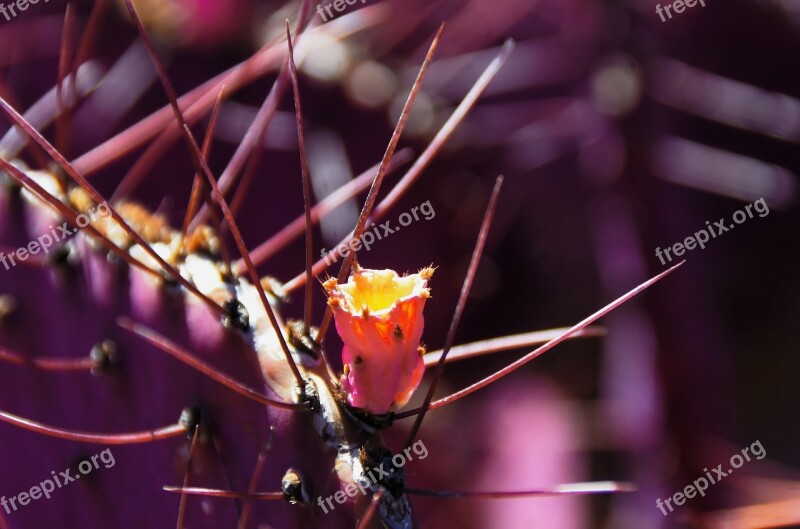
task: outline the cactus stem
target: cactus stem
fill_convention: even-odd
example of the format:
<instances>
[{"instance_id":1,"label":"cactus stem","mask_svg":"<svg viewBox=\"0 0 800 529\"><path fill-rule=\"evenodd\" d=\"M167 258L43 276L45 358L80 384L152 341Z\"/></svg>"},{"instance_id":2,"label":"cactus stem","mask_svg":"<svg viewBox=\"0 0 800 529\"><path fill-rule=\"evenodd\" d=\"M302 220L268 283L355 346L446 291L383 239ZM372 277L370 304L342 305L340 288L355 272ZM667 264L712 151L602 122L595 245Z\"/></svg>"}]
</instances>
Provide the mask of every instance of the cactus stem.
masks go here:
<instances>
[{"instance_id":1,"label":"cactus stem","mask_svg":"<svg viewBox=\"0 0 800 529\"><path fill-rule=\"evenodd\" d=\"M36 194L71 223L76 224L77 213L47 191L40 185L16 167L0 157L0 168L12 177L17 184L31 191ZM163 278L158 272L134 258L125 250L119 247L107 237L90 224L83 228L97 238L102 244L129 264L155 276ZM192 288L190 290L197 293L200 298L208 303L217 310L225 311L189 283ZM0 97L0 104L5 104L4 100Z\"/></svg>"},{"instance_id":2,"label":"cactus stem","mask_svg":"<svg viewBox=\"0 0 800 529\"><path fill-rule=\"evenodd\" d=\"M100 193L79 173L69 163L31 124L3 99L0 97L0 109L18 126L30 137L80 186L88 193L97 204L106 202ZM190 282L181 276L179 272L166 262L139 234L135 232L113 207L109 206L108 210L111 216L129 236L147 252L165 271L170 277L179 282L186 288L199 297L213 310L220 314L224 313L224 309L202 293ZM67 218L74 222L74 215ZM3 161L3 166L10 166L7 162Z\"/></svg>"}]
</instances>

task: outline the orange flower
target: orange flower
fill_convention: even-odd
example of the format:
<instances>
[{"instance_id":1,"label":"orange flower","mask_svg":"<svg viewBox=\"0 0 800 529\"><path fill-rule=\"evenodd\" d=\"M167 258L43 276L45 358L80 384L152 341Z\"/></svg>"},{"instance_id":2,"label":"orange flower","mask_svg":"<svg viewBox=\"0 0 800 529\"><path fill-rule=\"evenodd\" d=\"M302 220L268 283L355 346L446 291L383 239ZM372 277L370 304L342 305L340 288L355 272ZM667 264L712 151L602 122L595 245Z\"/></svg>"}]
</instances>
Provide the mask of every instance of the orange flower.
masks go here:
<instances>
[{"instance_id":1,"label":"orange flower","mask_svg":"<svg viewBox=\"0 0 800 529\"><path fill-rule=\"evenodd\" d=\"M329 295L328 302L333 311L337 331L344 343L342 354L344 372L341 382L350 405L375 414L384 414L406 404L419 384L424 373L423 350L419 345L424 326L423 307L430 294L426 284L433 272L433 268L426 268L415 274L400 276L393 270L374 270L357 268L345 284L338 284L334 277L323 284Z\"/></svg>"}]
</instances>

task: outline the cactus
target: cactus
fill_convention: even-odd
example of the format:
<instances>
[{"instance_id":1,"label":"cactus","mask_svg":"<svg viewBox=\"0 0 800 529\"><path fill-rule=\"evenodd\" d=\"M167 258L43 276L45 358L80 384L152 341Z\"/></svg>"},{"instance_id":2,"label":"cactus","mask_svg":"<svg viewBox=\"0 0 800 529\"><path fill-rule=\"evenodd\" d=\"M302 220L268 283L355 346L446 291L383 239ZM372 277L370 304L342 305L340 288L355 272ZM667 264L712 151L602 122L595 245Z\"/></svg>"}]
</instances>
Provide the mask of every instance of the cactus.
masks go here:
<instances>
[{"instance_id":1,"label":"cactus","mask_svg":"<svg viewBox=\"0 0 800 529\"><path fill-rule=\"evenodd\" d=\"M323 283L331 310L318 330L312 325L309 292L322 292L315 279L329 262L312 263L311 223L320 213L310 207L307 167L302 158L307 230L306 274L284 284L258 274L224 195L231 183L226 171L217 183L206 161L211 134L199 146L188 128L173 127L160 134L185 139L196 171L191 205L182 229L130 199L127 191L107 200L84 175L98 161L71 162L38 131L47 125L22 114L4 97L1 111L17 128L2 144L3 185L0 191L0 235L6 254L24 246L27 252L2 273L0 415L5 446L2 492L8 497L37 487L47 497L15 498L16 504L0 512L0 527L160 527L178 521L178 527L355 527L414 527L413 493L447 497L460 495L415 488L396 456L429 456L419 429L427 413L489 384L571 337L594 334L590 324L665 276L672 268L638 287L576 325L542 339L537 333L515 340L515 346L547 343L474 387L434 402L433 393L446 362L461 355L452 344L500 192L499 179L480 229L475 225L477 244L442 352L424 354L422 314L429 288L436 289L426 257L420 255L419 273L401 277L392 270L361 269L353 251L343 259L339 275ZM301 158L305 155L302 116L291 42L299 46L321 29L305 30L309 6L304 2L294 35L258 52L247 64L182 99L181 110L146 30L128 3L173 106L153 115L164 126L173 119L191 123L213 106L209 132L214 126L222 97L259 75L254 69L282 68L264 110L293 82ZM377 171L355 230L344 242L350 247L394 202L375 202L435 48L433 44ZM402 193L435 155L511 52L509 44L483 73L437 137L391 193ZM98 83L90 61L57 84L56 125ZM558 486L550 490L501 491L509 496L620 491L629 487L618 482ZM291 305L287 295L306 285L305 319L283 317ZM384 433L413 418L413 424L400 427L406 443L390 447ZM39 166L21 161L23 145L48 156ZM345 348L338 348L325 333L332 317ZM229 230L242 258L231 263L225 231ZM421 406L407 409L417 387L427 388ZM240 152L247 156L259 136L257 127ZM431 385L420 384L426 366L435 372ZM475 346L487 353L510 344ZM160 128L150 124L147 135L153 137ZM45 233L54 241L45 250Z\"/></svg>"}]
</instances>

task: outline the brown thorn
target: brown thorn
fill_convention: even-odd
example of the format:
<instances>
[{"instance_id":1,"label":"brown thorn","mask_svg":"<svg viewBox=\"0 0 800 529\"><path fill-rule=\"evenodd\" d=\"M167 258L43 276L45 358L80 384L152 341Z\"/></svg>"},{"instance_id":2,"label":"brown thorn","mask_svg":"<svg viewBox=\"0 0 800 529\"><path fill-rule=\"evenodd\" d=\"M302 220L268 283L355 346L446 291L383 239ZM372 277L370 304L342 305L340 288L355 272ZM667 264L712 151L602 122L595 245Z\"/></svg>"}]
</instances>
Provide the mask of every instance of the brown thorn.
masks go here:
<instances>
[{"instance_id":1,"label":"brown thorn","mask_svg":"<svg viewBox=\"0 0 800 529\"><path fill-rule=\"evenodd\" d=\"M247 495L253 495L254 493L259 479L263 471L266 460L266 454L263 450L259 452L258 458L248 487ZM245 498L245 499L239 521L237 525L237 529L246 529L252 508L251 498Z\"/></svg>"},{"instance_id":2,"label":"brown thorn","mask_svg":"<svg viewBox=\"0 0 800 529\"><path fill-rule=\"evenodd\" d=\"M636 491L637 487L633 483L608 481L591 482L564 484L547 489L541 489L522 491L465 492L459 491L439 491L409 487L404 488L405 492L412 495L451 499L507 499L533 497L615 493Z\"/></svg>"},{"instance_id":3,"label":"brown thorn","mask_svg":"<svg viewBox=\"0 0 800 529\"><path fill-rule=\"evenodd\" d=\"M288 74L285 60L273 87L256 115L253 122L220 176L219 185L223 194L227 194L234 185L242 167L251 155L251 165L253 172L259 159L264 135L277 109L278 102L284 91ZM205 205L198 213L192 223L191 228L205 222L209 213L209 208Z\"/></svg>"},{"instance_id":4,"label":"brown thorn","mask_svg":"<svg viewBox=\"0 0 800 529\"><path fill-rule=\"evenodd\" d=\"M12 106L21 108L19 101L14 96L5 79L0 76L0 97L7 100ZM40 150L32 147L29 142L25 142L31 154L35 159L39 167L47 167L49 160ZM17 158L19 153L6 153L0 151L0 155Z\"/></svg>"},{"instance_id":5,"label":"brown thorn","mask_svg":"<svg viewBox=\"0 0 800 529\"><path fill-rule=\"evenodd\" d=\"M88 55L98 33L100 28L100 23L108 5L108 0L95 0L94 4L90 13L89 18L80 40L72 67L72 71L73 79L75 79L75 75L80 64L82 64ZM73 85L73 93L77 93L75 91Z\"/></svg>"},{"instance_id":6,"label":"brown thorn","mask_svg":"<svg viewBox=\"0 0 800 529\"><path fill-rule=\"evenodd\" d=\"M61 43L59 51L59 58L57 75L56 102L57 113L55 122L56 138L56 146L60 152L66 153L69 146L69 126L71 110L77 102L77 96L75 75L78 69L76 67L70 82L72 96L75 100L69 109L65 107L63 99L63 84L70 70L70 58L71 60L75 9L71 1L68 0L64 18ZM62 174L57 177L63 179ZM62 181L62 186L66 183Z\"/></svg>"},{"instance_id":7,"label":"brown thorn","mask_svg":"<svg viewBox=\"0 0 800 529\"><path fill-rule=\"evenodd\" d=\"M56 84L29 107L25 112L23 116L32 128L40 130L44 129L59 116L57 98L60 85ZM45 169L51 165L52 161L29 141L18 127L11 127L3 136L0 142L0 149L6 159L16 159L21 150L27 147L35 156L40 168ZM65 107L69 109L73 107L78 100L96 88L102 80L99 64L92 62L86 62L78 72L80 83L77 87L78 93L67 93L64 98L66 102ZM10 105L15 109L19 106Z\"/></svg>"},{"instance_id":8,"label":"brown thorn","mask_svg":"<svg viewBox=\"0 0 800 529\"><path fill-rule=\"evenodd\" d=\"M192 459L197 443L199 435L199 425L195 425L194 431L193 435L185 473L183 483L184 490L188 487L188 483L192 467ZM182 492L179 504L178 518L177 520L176 529L183 529L184 524L187 498Z\"/></svg>"},{"instance_id":9,"label":"brown thorn","mask_svg":"<svg viewBox=\"0 0 800 529\"><path fill-rule=\"evenodd\" d=\"M644 282L573 326L563 333L497 372L455 393L433 402L429 408L433 410L456 401L486 386L521 367L567 339L571 336L607 314L667 276L683 265L686 261L682 261L672 267ZM421 412L423 408L419 408L395 414L394 418L399 419L411 416Z\"/></svg>"},{"instance_id":10,"label":"brown thorn","mask_svg":"<svg viewBox=\"0 0 800 529\"><path fill-rule=\"evenodd\" d=\"M157 153L150 156L147 161L151 165L141 167L139 173L147 173L155 158L170 148L172 142L183 134L181 129L174 120L172 107L168 104L75 159L74 166L83 174L89 175L98 171L119 158L126 155L156 135L157 137L150 146ZM223 83L233 92L252 79L266 72L278 58L274 57L277 46L266 46L254 56L205 82L180 98L179 102L186 110L186 120L191 123L199 119L213 104Z\"/></svg>"},{"instance_id":11,"label":"brown thorn","mask_svg":"<svg viewBox=\"0 0 800 529\"><path fill-rule=\"evenodd\" d=\"M402 178L374 210L371 219L378 220L393 206L419 177L439 152L464 119L471 108L507 60L514 46L513 40L507 40L497 57L489 64L464 98L424 151ZM284 284L284 289L288 294L303 284L305 280L305 274L300 274ZM328 265L326 260L335 253L335 248L313 266L315 275L321 273ZM349 237L338 244L334 248L349 241Z\"/></svg>"},{"instance_id":12,"label":"brown thorn","mask_svg":"<svg viewBox=\"0 0 800 529\"><path fill-rule=\"evenodd\" d=\"M21 354L12 351L4 347L0 347L0 361L11 363L17 365L24 366L29 365L44 371L89 371L93 368L95 364L91 357L73 358L41 357L28 358Z\"/></svg>"},{"instance_id":13,"label":"brown thorn","mask_svg":"<svg viewBox=\"0 0 800 529\"><path fill-rule=\"evenodd\" d=\"M496 208L500 191L502 187L503 177L499 175L497 179L486 209L464 281L456 307L452 317L444 345L442 354L422 406L422 412L417 417L407 439L406 447L410 447L420 428L431 402L439 381L443 373L447 356L455 340L455 335L463 313L477 270L485 245Z\"/></svg>"},{"instance_id":14,"label":"brown thorn","mask_svg":"<svg viewBox=\"0 0 800 529\"><path fill-rule=\"evenodd\" d=\"M263 148L257 147L254 151L252 155L248 160L239 183L234 192L230 207L232 212L235 217L239 215L243 207L257 170L263 153ZM227 224L223 227L227 230Z\"/></svg>"},{"instance_id":15,"label":"brown thorn","mask_svg":"<svg viewBox=\"0 0 800 529\"><path fill-rule=\"evenodd\" d=\"M454 346L450 350L446 360L448 364L457 361L476 357L497 352L527 347L544 343L556 337L567 330L567 328L558 328L542 331L537 331L495 338ZM603 336L607 334L606 328L598 326L590 326L572 335L570 339ZM442 349L425 353L424 360L426 368L437 364L442 356Z\"/></svg>"},{"instance_id":16,"label":"brown thorn","mask_svg":"<svg viewBox=\"0 0 800 529\"><path fill-rule=\"evenodd\" d=\"M310 330L313 308L312 304L313 298L312 270L313 262L313 235L311 217L311 195L307 153L306 149L298 77L296 66L294 59L294 53L288 19L286 19L286 33L289 52L288 57L292 84L293 88L301 166L301 174L304 202L305 224L306 242L305 246L306 252L306 281L304 311L304 324L306 332Z\"/></svg>"},{"instance_id":17,"label":"brown thorn","mask_svg":"<svg viewBox=\"0 0 800 529\"><path fill-rule=\"evenodd\" d=\"M381 488L378 492L374 493L367 509L357 523L356 529L366 529L377 511L377 507L385 493L385 489Z\"/></svg>"},{"instance_id":18,"label":"brown thorn","mask_svg":"<svg viewBox=\"0 0 800 529\"><path fill-rule=\"evenodd\" d=\"M157 136L137 159L123 177L111 197L111 201L115 202L120 199L129 196L150 173L156 164L157 160L161 158L172 146L173 141L180 137L182 133L181 129L177 127L169 126L162 131Z\"/></svg>"},{"instance_id":19,"label":"brown thorn","mask_svg":"<svg viewBox=\"0 0 800 529\"><path fill-rule=\"evenodd\" d=\"M245 162L249 158L245 176L250 176L255 170L261 155L264 137L267 129L277 109L278 103L286 88L288 77L288 57L283 60L277 77L270 91L231 159L219 178L219 186L225 196L233 186ZM302 0L295 29L298 41L302 31L307 25L310 19L310 0ZM206 220L209 211L209 207L203 207L192 224L192 228Z\"/></svg>"},{"instance_id":20,"label":"brown thorn","mask_svg":"<svg viewBox=\"0 0 800 529\"><path fill-rule=\"evenodd\" d=\"M79 442L116 445L139 444L185 435L186 429L180 423L152 430L139 432L119 434L97 434L56 428L14 415L4 411L0 411L0 421L8 423L33 432L53 437Z\"/></svg>"},{"instance_id":21,"label":"brown thorn","mask_svg":"<svg viewBox=\"0 0 800 529\"><path fill-rule=\"evenodd\" d=\"M159 135L157 141L162 151L168 149L172 141L182 134L181 129L175 121L171 105L168 104L75 159L74 166L83 174L88 176L134 150L153 137ZM281 43L268 43L250 57L203 83L181 97L178 102L186 109L187 122L193 123L212 106L220 87L225 84L230 92L235 92L246 85L282 63L285 51ZM307 23L310 3L304 0L298 21L298 25ZM369 20L362 23L359 27L364 27Z\"/></svg>"},{"instance_id":22,"label":"brown thorn","mask_svg":"<svg viewBox=\"0 0 800 529\"><path fill-rule=\"evenodd\" d=\"M290 410L301 411L306 409L305 405L284 402L272 399L248 387L226 375L219 372L213 367L199 359L164 336L148 327L133 321L126 317L118 317L117 324L121 327L139 336L152 345L195 370L242 396L264 405Z\"/></svg>"},{"instance_id":23,"label":"brown thorn","mask_svg":"<svg viewBox=\"0 0 800 529\"><path fill-rule=\"evenodd\" d=\"M464 98L436 135L429 145L394 188L387 195L381 203L376 206L374 216L380 218L397 203L410 186L421 174L463 121L468 113L508 59L514 48L514 40L508 39L504 44L498 54L485 69Z\"/></svg>"},{"instance_id":24,"label":"brown thorn","mask_svg":"<svg viewBox=\"0 0 800 529\"><path fill-rule=\"evenodd\" d=\"M182 226L179 236L179 242L175 249L178 254L182 250L185 238L192 218L195 214L199 205L202 190L205 187L204 180L199 173L195 173L189 202ZM215 128L222 102L224 90L224 86L220 90L216 101L211 113L202 148L202 154L205 159L208 160L213 134ZM230 264L227 271L230 272Z\"/></svg>"},{"instance_id":25,"label":"brown thorn","mask_svg":"<svg viewBox=\"0 0 800 529\"><path fill-rule=\"evenodd\" d=\"M416 78L394 130L376 175L366 199L353 233L348 242L350 246L355 241L359 240L363 233L370 215L377 199L377 195L387 171L388 165L391 160L416 98L436 50L445 27L443 22L436 33ZM337 278L339 283L343 282L349 273L351 265L355 256L355 252L350 252L344 259ZM323 340L332 317L332 312L327 305L318 335L318 340Z\"/></svg>"},{"instance_id":26,"label":"brown thorn","mask_svg":"<svg viewBox=\"0 0 800 529\"><path fill-rule=\"evenodd\" d=\"M283 492L273 492L247 493L215 489L195 487L188 488L169 486L163 486L163 490L169 492L193 495L199 495L213 497L236 499L271 500L283 500L284 496Z\"/></svg>"},{"instance_id":27,"label":"brown thorn","mask_svg":"<svg viewBox=\"0 0 800 529\"><path fill-rule=\"evenodd\" d=\"M315 225L328 214L343 203L369 187L374 178L375 173L379 167L379 163L369 168L357 177L345 184L316 204L311 211L312 222ZM286 225L277 233L250 252L254 264L258 266L276 254L285 247L295 238L304 233L305 225L305 216L301 215ZM396 152L391 161L388 171L390 173L411 159L412 155L411 149L405 148ZM238 274L245 268L242 259L234 262L234 269Z\"/></svg>"},{"instance_id":28,"label":"brown thorn","mask_svg":"<svg viewBox=\"0 0 800 529\"><path fill-rule=\"evenodd\" d=\"M203 195L204 201L208 206L211 213L212 224L218 234L222 233L224 223L224 219L220 217L219 213L216 208L212 197L207 185L204 182L200 189ZM231 256L224 241L221 236L219 237L220 253L221 253L226 275L230 275L232 271L231 264Z\"/></svg>"}]
</instances>

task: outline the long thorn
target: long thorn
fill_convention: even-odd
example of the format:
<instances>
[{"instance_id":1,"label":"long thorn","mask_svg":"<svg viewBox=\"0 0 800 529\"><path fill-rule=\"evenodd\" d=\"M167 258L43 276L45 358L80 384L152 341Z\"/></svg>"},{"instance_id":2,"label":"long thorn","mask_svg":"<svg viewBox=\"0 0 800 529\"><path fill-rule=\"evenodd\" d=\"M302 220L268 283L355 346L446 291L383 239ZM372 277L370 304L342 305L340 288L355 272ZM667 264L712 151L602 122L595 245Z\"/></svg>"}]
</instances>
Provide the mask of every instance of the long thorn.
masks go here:
<instances>
[{"instance_id":1,"label":"long thorn","mask_svg":"<svg viewBox=\"0 0 800 529\"><path fill-rule=\"evenodd\" d=\"M625 482L605 481L576 483L559 485L548 489L540 489L524 491L490 492L439 491L409 487L405 487L405 492L412 495L451 499L507 499L552 496L632 492L637 489L634 484Z\"/></svg>"},{"instance_id":2,"label":"long thorn","mask_svg":"<svg viewBox=\"0 0 800 529\"><path fill-rule=\"evenodd\" d=\"M464 281L450 324L444 345L442 354L422 406L422 412L417 417L407 439L406 447L410 447L416 436L428 410L439 381L443 373L448 353L454 342L456 333L464 310L485 245L496 208L504 177L500 176L497 179L486 209Z\"/></svg>"},{"instance_id":3,"label":"long thorn","mask_svg":"<svg viewBox=\"0 0 800 529\"><path fill-rule=\"evenodd\" d=\"M302 115L302 109L299 90L298 76L294 57L294 53L288 19L286 19L286 33L289 52L288 58L293 89L301 168L301 173L304 203L305 225L306 239L305 243L306 257L305 265L306 269L306 282L304 312L304 327L307 333L310 329L313 309L312 267L313 263L313 236L311 216L311 191Z\"/></svg>"},{"instance_id":4,"label":"long thorn","mask_svg":"<svg viewBox=\"0 0 800 529\"><path fill-rule=\"evenodd\" d=\"M394 130L380 165L352 234L348 241L350 247L354 241L359 240L363 233L373 208L377 200L377 196L391 160L411 111L414 102L420 90L426 74L434 55L445 27L443 22L436 33L416 78ZM350 267L355 257L355 253L350 251L344 259L337 278L339 283L343 283L350 271ZM320 341L324 338L332 317L330 306L327 306L318 335Z\"/></svg>"},{"instance_id":5,"label":"long thorn","mask_svg":"<svg viewBox=\"0 0 800 529\"><path fill-rule=\"evenodd\" d=\"M447 357L447 363L476 357L497 352L526 347L541 344L557 337L569 328L558 328L542 331L537 331L473 342L452 347ZM591 326L573 334L569 339L589 337L604 336L608 333L605 328L597 326ZM437 364L442 356L442 349L425 353L424 360L426 368Z\"/></svg>"},{"instance_id":6,"label":"long thorn","mask_svg":"<svg viewBox=\"0 0 800 529\"><path fill-rule=\"evenodd\" d=\"M100 23L109 3L109 0L95 0L87 23L80 40L72 67L73 79L75 78L75 73L79 65L83 63L91 48L100 29Z\"/></svg>"},{"instance_id":7,"label":"long thorn","mask_svg":"<svg viewBox=\"0 0 800 529\"><path fill-rule=\"evenodd\" d=\"M473 86L424 151L401 179L381 202L375 208L371 217L373 221L381 219L386 213L402 196L419 177L439 152L461 123L477 100L507 60L514 47L513 41L508 40L498 55L487 67ZM314 274L318 276L327 266L328 259L335 254L336 248L350 240L350 235L338 244L325 256L314 264ZM295 289L303 285L305 278L305 274L300 274L284 284L284 291L290 293Z\"/></svg>"},{"instance_id":8,"label":"long thorn","mask_svg":"<svg viewBox=\"0 0 800 529\"><path fill-rule=\"evenodd\" d=\"M286 496L281 492L272 492L250 493L231 491L216 489L193 487L186 488L182 487L166 486L162 486L163 490L168 492L192 495L198 495L223 498L238 499L267 500L283 500Z\"/></svg>"},{"instance_id":9,"label":"long thorn","mask_svg":"<svg viewBox=\"0 0 800 529\"><path fill-rule=\"evenodd\" d=\"M317 203L311 210L312 223L316 224L329 213L348 200L369 187L380 164L378 163L369 168L357 177L339 188ZM250 252L254 264L258 266L278 253L297 237L304 233L305 225L305 216L301 215L284 226L281 230ZM390 163L387 174L392 172L412 158L412 151L407 147L396 152ZM234 264L234 269L237 273L241 273L246 269L241 259Z\"/></svg>"},{"instance_id":10,"label":"long thorn","mask_svg":"<svg viewBox=\"0 0 800 529\"><path fill-rule=\"evenodd\" d=\"M19 139L20 137L16 129L12 127L0 140L0 155L8 159L12 159L17 158L22 148L27 145L32 156L33 156L38 167L47 167L50 161L39 149L33 148L26 142L18 142L18 145L13 149L9 149L9 139L14 138ZM0 75L0 96L8 101L17 108L21 108L21 105L15 97L4 78Z\"/></svg>"},{"instance_id":11,"label":"long thorn","mask_svg":"<svg viewBox=\"0 0 800 529\"><path fill-rule=\"evenodd\" d=\"M240 395L265 405L292 410L302 410L306 409L304 405L284 402L272 399L236 381L228 376L218 372L215 368L197 358L187 351L157 332L141 324L135 322L125 317L120 317L116 320L119 326L143 338L152 345L206 376Z\"/></svg>"},{"instance_id":12,"label":"long thorn","mask_svg":"<svg viewBox=\"0 0 800 529\"><path fill-rule=\"evenodd\" d=\"M152 171L157 162L172 146L173 142L182 136L182 130L177 127L169 126L161 131L136 160L121 179L111 198L112 202L123 198L129 196ZM197 113L196 119L199 119L201 113ZM187 120L191 122L194 120Z\"/></svg>"},{"instance_id":13,"label":"long thorn","mask_svg":"<svg viewBox=\"0 0 800 529\"><path fill-rule=\"evenodd\" d=\"M281 43L273 42L264 46L249 58L208 80L182 96L178 101L185 110L186 120L191 123L200 118L212 105L222 85L227 86L229 93L234 93L247 84L285 63L285 48ZM98 171L115 160L128 154L159 133L164 132L157 141L167 144L165 149L182 134L181 129L174 120L171 105L168 104L135 124L75 159L74 165L81 173L87 176ZM301 16L297 22L308 21L308 1L304 1L301 7ZM362 29L372 20L368 18L356 23L356 29Z\"/></svg>"},{"instance_id":14,"label":"long thorn","mask_svg":"<svg viewBox=\"0 0 800 529\"><path fill-rule=\"evenodd\" d=\"M189 225L199 206L203 189L205 186L205 181L200 174L195 173L189 202L179 237L179 242L176 246L176 254L182 251L185 238L187 234ZM213 136L213 132L215 128L221 106L224 90L224 86L219 93L211 114L207 128L202 149L202 155L207 161Z\"/></svg>"},{"instance_id":15,"label":"long thorn","mask_svg":"<svg viewBox=\"0 0 800 529\"><path fill-rule=\"evenodd\" d=\"M399 182L375 208L374 217L381 218L397 203L413 182L418 178L463 121L470 110L509 58L514 49L514 40L508 39L503 45L499 53L484 70L450 117L440 129L424 152L419 157Z\"/></svg>"},{"instance_id":16,"label":"long thorn","mask_svg":"<svg viewBox=\"0 0 800 529\"><path fill-rule=\"evenodd\" d=\"M82 65L78 70L74 84L71 77L64 103L65 108L71 108L79 99L94 90L102 79L102 72L97 63L91 61ZM34 129L43 130L58 116L57 86L56 85L30 106L24 114L24 118ZM42 168L47 167L50 161L41 151L31 146L30 142L18 127L13 127L0 139L0 151L6 159L14 159L23 148L28 145ZM4 94L2 97L14 108ZM73 85L77 87L76 91L72 89Z\"/></svg>"},{"instance_id":17,"label":"long thorn","mask_svg":"<svg viewBox=\"0 0 800 529\"><path fill-rule=\"evenodd\" d=\"M381 488L378 492L374 493L371 499L368 507L357 523L356 529L366 529L377 511L377 508L381 500L385 493L385 489Z\"/></svg>"},{"instance_id":18,"label":"long thorn","mask_svg":"<svg viewBox=\"0 0 800 529\"><path fill-rule=\"evenodd\" d=\"M56 131L56 144L60 152L66 153L69 146L69 121L71 111L65 108L65 103L63 97L64 83L70 70L70 61L72 53L72 46L74 23L74 5L68 1L64 17L57 75L57 89L56 93L57 111L57 116L55 125ZM75 76L73 75L71 81L71 93L76 94L75 89Z\"/></svg>"},{"instance_id":19,"label":"long thorn","mask_svg":"<svg viewBox=\"0 0 800 529\"><path fill-rule=\"evenodd\" d=\"M220 176L219 185L224 195L232 188L246 160L250 157L246 171L246 175L252 175L260 159L265 134L269 125L277 110L278 104L287 86L288 80L288 56L282 64L277 77L269 93L237 148L228 164ZM299 40L302 31L309 22L310 6L310 0L302 0L296 25L296 33ZM192 224L192 228L206 220L209 208L203 207Z\"/></svg>"},{"instance_id":20,"label":"long thorn","mask_svg":"<svg viewBox=\"0 0 800 529\"><path fill-rule=\"evenodd\" d=\"M236 180L249 156L253 154L254 158L250 160L253 171L260 156L260 150L263 143L263 137L277 109L278 103L285 89L288 76L288 71L284 62L277 79L250 127L241 141L228 164L221 174L219 181L220 188L225 195L232 188ZM192 223L192 228L206 221L209 211L208 207L204 206L198 213Z\"/></svg>"},{"instance_id":21,"label":"long thorn","mask_svg":"<svg viewBox=\"0 0 800 529\"><path fill-rule=\"evenodd\" d=\"M195 425L194 431L193 435L185 473L183 483L184 490L188 487L188 483L192 467L192 460L199 436L199 425ZM182 493L180 498L178 516L176 527L176 529L183 529L185 517L187 499L187 495Z\"/></svg>"},{"instance_id":22,"label":"long thorn","mask_svg":"<svg viewBox=\"0 0 800 529\"><path fill-rule=\"evenodd\" d=\"M98 434L62 429L46 425L8 413L0 410L0 421L8 423L40 434L78 442L116 445L139 444L151 442L170 438L185 435L186 431L185 427L179 423L158 429L140 432L119 434Z\"/></svg>"},{"instance_id":23,"label":"long thorn","mask_svg":"<svg viewBox=\"0 0 800 529\"><path fill-rule=\"evenodd\" d=\"M641 284L581 321L563 333L504 368L476 383L466 388L432 403L429 409L436 409L456 401L486 386L521 367L567 339L576 333L607 314L667 276L685 263L685 260L681 262ZM423 408L418 408L396 414L395 419L405 418L421 412Z\"/></svg>"},{"instance_id":24,"label":"long thorn","mask_svg":"<svg viewBox=\"0 0 800 529\"><path fill-rule=\"evenodd\" d=\"M158 146L158 154L165 152L182 134L180 127L174 122L172 108L168 104L160 109L75 159L74 165L82 174L89 175L98 171L120 157L124 156L140 146L154 136L158 136L151 148ZM186 109L186 118L189 123L194 123L212 106L222 85L226 85L231 92L241 87L252 77L257 77L279 62L281 57L277 46L267 46L250 58L207 81L183 96L179 100L180 105ZM140 171L146 174L149 166ZM147 161L151 161L157 156L150 156Z\"/></svg>"},{"instance_id":25,"label":"long thorn","mask_svg":"<svg viewBox=\"0 0 800 529\"><path fill-rule=\"evenodd\" d=\"M89 371L95 366L95 362L89 357L75 358L41 357L37 357L29 358L21 354L12 351L4 347L0 347L0 361L6 362L22 366L30 365L44 371L55 371L59 372L70 371Z\"/></svg>"},{"instance_id":26,"label":"long thorn","mask_svg":"<svg viewBox=\"0 0 800 529\"><path fill-rule=\"evenodd\" d=\"M263 450L259 452L257 460L248 488L247 494L251 495L255 494L255 490L259 479L263 471L266 460L266 454ZM247 498L243 506L239 521L237 525L237 529L246 529L252 508L252 502L248 501L252 498Z\"/></svg>"}]
</instances>

